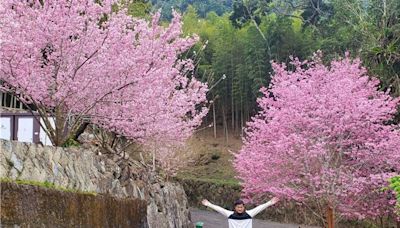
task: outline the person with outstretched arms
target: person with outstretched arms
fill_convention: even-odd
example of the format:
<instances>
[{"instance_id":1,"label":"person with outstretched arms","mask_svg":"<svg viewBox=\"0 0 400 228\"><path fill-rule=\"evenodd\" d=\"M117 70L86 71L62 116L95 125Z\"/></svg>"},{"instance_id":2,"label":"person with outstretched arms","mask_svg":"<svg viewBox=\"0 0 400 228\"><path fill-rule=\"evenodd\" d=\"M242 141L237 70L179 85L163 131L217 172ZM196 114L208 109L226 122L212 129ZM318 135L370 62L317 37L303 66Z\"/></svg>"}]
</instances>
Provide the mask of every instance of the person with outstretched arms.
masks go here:
<instances>
[{"instance_id":1,"label":"person with outstretched arms","mask_svg":"<svg viewBox=\"0 0 400 228\"><path fill-rule=\"evenodd\" d=\"M228 218L229 228L252 228L252 221L253 217L268 207L275 204L280 200L275 197L269 201L254 208L250 210L246 210L244 202L242 200L238 200L234 202L234 211L231 211L211 203L207 199L202 200L202 204L214 210Z\"/></svg>"}]
</instances>

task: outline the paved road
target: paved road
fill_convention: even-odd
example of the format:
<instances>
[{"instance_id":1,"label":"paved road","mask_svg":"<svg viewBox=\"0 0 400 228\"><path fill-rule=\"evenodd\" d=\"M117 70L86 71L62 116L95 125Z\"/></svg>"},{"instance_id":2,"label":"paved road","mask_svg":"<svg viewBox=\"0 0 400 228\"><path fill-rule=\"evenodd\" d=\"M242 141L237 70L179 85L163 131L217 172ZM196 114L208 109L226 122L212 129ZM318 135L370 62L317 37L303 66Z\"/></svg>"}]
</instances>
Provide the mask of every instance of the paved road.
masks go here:
<instances>
[{"instance_id":1,"label":"paved road","mask_svg":"<svg viewBox=\"0 0 400 228\"><path fill-rule=\"evenodd\" d=\"M228 226L227 219L223 216L215 212L210 211L206 211L194 208L190 209L192 221L194 224L199 221L203 222L204 224L204 228L227 228ZM284 224L257 219L253 219L253 228L300 228L298 227L305 228L312 228L308 226L307 226L291 224Z\"/></svg>"}]
</instances>

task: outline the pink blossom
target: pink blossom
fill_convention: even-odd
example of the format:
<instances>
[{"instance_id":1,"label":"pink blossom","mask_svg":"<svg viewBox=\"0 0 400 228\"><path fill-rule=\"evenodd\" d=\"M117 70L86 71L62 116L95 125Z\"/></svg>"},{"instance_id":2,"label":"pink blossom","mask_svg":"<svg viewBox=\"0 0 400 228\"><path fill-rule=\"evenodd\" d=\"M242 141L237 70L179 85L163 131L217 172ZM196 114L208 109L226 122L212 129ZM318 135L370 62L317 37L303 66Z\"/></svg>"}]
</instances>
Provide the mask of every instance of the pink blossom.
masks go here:
<instances>
[{"instance_id":1,"label":"pink blossom","mask_svg":"<svg viewBox=\"0 0 400 228\"><path fill-rule=\"evenodd\" d=\"M126 16L124 9L117 12L112 11L113 0L105 0L98 4L91 0L76 0L42 1L36 0L24 1L2 0L0 4L0 70L1 90L20 94L20 99L35 106L41 111L43 116L49 114L56 117L56 128L45 123L54 144L60 145L73 135L85 119L142 144L151 144L155 141L161 145L168 144L182 143L201 122L207 111L205 107L207 86L192 77L193 64L191 60L179 60L179 56L197 41L197 36L182 38L182 26L180 15L175 12L173 21L166 27L159 25L159 13L155 14L151 22Z\"/></svg>"},{"instance_id":2,"label":"pink blossom","mask_svg":"<svg viewBox=\"0 0 400 228\"><path fill-rule=\"evenodd\" d=\"M234 165L243 183L244 195L255 199L271 194L301 202L333 206L342 216L360 218L374 218L392 213L393 209L392 192L382 189L388 185L388 179L400 171L400 134L398 126L389 124L400 101L378 89L379 82L376 78L368 76L366 69L362 67L359 59L351 60L347 58L331 62L330 67L325 66L318 61L303 63L296 59L292 60L295 70L290 72L284 64L272 63L275 74L270 87L260 90L265 95L257 100L261 111L248 123L243 147L235 159Z\"/></svg>"}]
</instances>

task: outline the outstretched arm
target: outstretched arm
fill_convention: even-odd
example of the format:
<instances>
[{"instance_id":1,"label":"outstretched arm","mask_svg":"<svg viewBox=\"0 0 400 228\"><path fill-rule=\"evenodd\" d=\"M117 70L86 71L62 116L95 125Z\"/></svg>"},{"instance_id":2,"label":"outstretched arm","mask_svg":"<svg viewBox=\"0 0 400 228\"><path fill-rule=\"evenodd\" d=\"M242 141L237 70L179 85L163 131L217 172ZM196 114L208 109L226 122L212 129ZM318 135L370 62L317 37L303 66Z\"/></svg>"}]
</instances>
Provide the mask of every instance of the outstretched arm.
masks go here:
<instances>
[{"instance_id":1,"label":"outstretched arm","mask_svg":"<svg viewBox=\"0 0 400 228\"><path fill-rule=\"evenodd\" d=\"M275 197L274 198L267 202L268 203L262 204L258 206L253 209L249 210L247 210L247 213L252 217L256 216L259 213L268 207L273 205L279 201L279 199Z\"/></svg>"},{"instance_id":2,"label":"outstretched arm","mask_svg":"<svg viewBox=\"0 0 400 228\"><path fill-rule=\"evenodd\" d=\"M219 206L213 204L208 201L209 200L204 199L202 202L203 205L208 207L214 210L227 217L229 217L232 213L233 215L233 211L230 211L223 208Z\"/></svg>"}]
</instances>

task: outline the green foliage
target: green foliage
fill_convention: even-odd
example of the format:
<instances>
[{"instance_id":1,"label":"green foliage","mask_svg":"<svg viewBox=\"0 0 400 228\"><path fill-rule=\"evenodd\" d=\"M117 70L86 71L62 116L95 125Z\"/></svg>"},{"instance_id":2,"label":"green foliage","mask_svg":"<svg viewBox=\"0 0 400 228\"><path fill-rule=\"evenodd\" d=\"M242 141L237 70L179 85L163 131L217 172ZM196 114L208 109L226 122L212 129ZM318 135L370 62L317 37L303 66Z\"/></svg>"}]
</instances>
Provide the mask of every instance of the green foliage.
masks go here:
<instances>
[{"instance_id":1,"label":"green foliage","mask_svg":"<svg viewBox=\"0 0 400 228\"><path fill-rule=\"evenodd\" d=\"M128 14L134 17L137 17L144 18L148 16L151 9L151 4L146 1L138 0L134 1L132 1L128 6Z\"/></svg>"},{"instance_id":2,"label":"green foliage","mask_svg":"<svg viewBox=\"0 0 400 228\"><path fill-rule=\"evenodd\" d=\"M113 5L113 11L117 11L121 8L123 8L127 10L127 14L133 17L145 18L149 18L150 13L151 9L151 3L146 0L120 0L118 4Z\"/></svg>"},{"instance_id":3,"label":"green foliage","mask_svg":"<svg viewBox=\"0 0 400 228\"><path fill-rule=\"evenodd\" d=\"M298 0L294 1L280 0L234 0L233 5L233 11L230 18L232 22L236 27L240 27L249 21L253 21L260 25L263 16L275 13L280 14L281 16L297 18L302 20L304 26L318 26L324 23L330 19L334 12L333 6L330 2L323 0Z\"/></svg>"},{"instance_id":4,"label":"green foliage","mask_svg":"<svg viewBox=\"0 0 400 228\"><path fill-rule=\"evenodd\" d=\"M190 51L196 51L199 60L196 72L198 77L213 85L225 74L227 78L219 82L209 93L211 99L217 98L214 104L217 110L217 122L224 124L230 123L230 128L239 133L247 120L257 111L256 102L261 87L268 86L270 80L271 60L289 62L289 55L295 55L305 59L319 48L319 43L315 42L312 29L303 29L303 21L295 17L282 17L273 13L264 16L260 16L258 25L248 21L243 23L239 27L232 23L232 15L226 14L219 16L211 11L206 18L199 17L194 7L189 7L183 18L185 34L198 34L202 40ZM208 41L207 47L202 51L200 47Z\"/></svg>"},{"instance_id":5,"label":"green foliage","mask_svg":"<svg viewBox=\"0 0 400 228\"><path fill-rule=\"evenodd\" d=\"M390 188L393 189L396 193L397 203L398 208L399 206L399 211L398 211L400 215L400 176L397 176L390 179Z\"/></svg>"},{"instance_id":6,"label":"green foliage","mask_svg":"<svg viewBox=\"0 0 400 228\"><path fill-rule=\"evenodd\" d=\"M201 18L205 18L209 12L215 12L216 14L221 15L231 10L232 0L152 0L151 2L155 11L161 9L163 19L170 20L172 17L172 8L173 8L181 12L185 12L190 5L196 9L197 13Z\"/></svg>"},{"instance_id":7,"label":"green foliage","mask_svg":"<svg viewBox=\"0 0 400 228\"><path fill-rule=\"evenodd\" d=\"M258 24L262 23L261 22L261 16L262 16L265 9L264 5L264 1L254 0L246 0L248 1L240 0L234 0L233 5L233 10L229 18L234 26L238 28L240 28L245 25L248 21L253 20ZM269 2L269 0L268 1L265 2Z\"/></svg>"},{"instance_id":8,"label":"green foliage","mask_svg":"<svg viewBox=\"0 0 400 228\"><path fill-rule=\"evenodd\" d=\"M394 0L381 1L375 0L334 0L332 3L335 13L330 21L325 24L324 33L320 32L319 35L327 50L325 52L331 53L341 51L348 50L355 54L360 55L364 63L372 73L378 76L381 80L381 85L383 89L391 88L392 93L396 96L400 96L400 82L399 78L400 72L400 55L398 54L400 50L400 1Z\"/></svg>"},{"instance_id":9,"label":"green foliage","mask_svg":"<svg viewBox=\"0 0 400 228\"><path fill-rule=\"evenodd\" d=\"M330 1L318 0L299 0L295 2L280 0L234 0L232 12L219 16L215 13L208 13L205 18L199 17L195 7L189 7L184 17L184 29L189 33L199 34L203 43L208 40L207 48L198 54L200 58L196 73L211 85L225 74L228 78L221 82L210 92L212 98L218 97L216 104L219 123L232 122L232 128L238 131L243 123L258 110L255 103L260 87L269 85L271 70L270 61L289 62L289 56L296 56L302 59L307 59L318 50L322 50L326 62L343 55L348 50L353 57L359 56L370 72L380 78L383 91L389 89L394 96L400 96L400 1L394 0L381 1L377 0L334 0ZM395 121L400 122L400 110Z\"/></svg>"}]
</instances>

